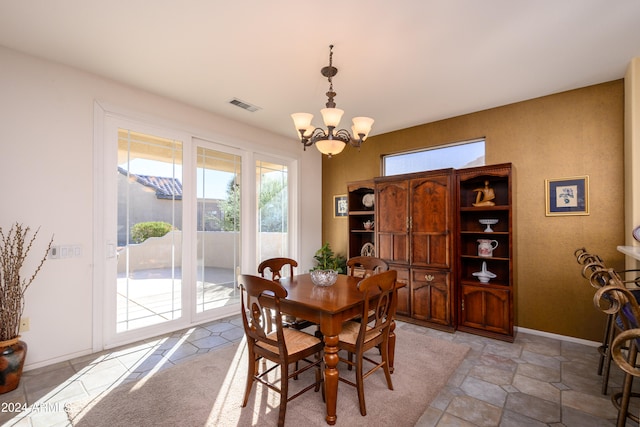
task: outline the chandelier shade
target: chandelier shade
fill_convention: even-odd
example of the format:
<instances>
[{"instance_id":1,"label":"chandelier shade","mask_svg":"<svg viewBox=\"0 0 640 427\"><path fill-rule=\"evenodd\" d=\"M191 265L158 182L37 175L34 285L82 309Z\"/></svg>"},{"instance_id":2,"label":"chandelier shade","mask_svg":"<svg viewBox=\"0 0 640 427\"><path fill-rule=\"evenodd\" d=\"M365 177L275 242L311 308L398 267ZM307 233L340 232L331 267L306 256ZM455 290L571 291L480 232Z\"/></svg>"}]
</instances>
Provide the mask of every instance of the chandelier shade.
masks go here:
<instances>
[{"instance_id":1,"label":"chandelier shade","mask_svg":"<svg viewBox=\"0 0 640 427\"><path fill-rule=\"evenodd\" d=\"M312 125L313 114L307 113L297 113L291 114L296 130L305 150L310 146L315 144L317 149L330 157L341 152L347 144L359 149L368 136L375 119L367 117L356 117L352 119L353 123L351 129L352 133L345 129L337 129L342 118L344 111L336 107L334 100L336 93L333 89L332 78L336 75L338 70L332 65L333 45L330 45L329 66L321 68L321 74L329 80L329 90L326 94L328 98L325 108L321 110L322 118L327 129L317 128Z\"/></svg>"},{"instance_id":2,"label":"chandelier shade","mask_svg":"<svg viewBox=\"0 0 640 427\"><path fill-rule=\"evenodd\" d=\"M321 109L321 113L325 126L330 127L336 128L339 124L341 119L344 112L343 110L336 108L325 108Z\"/></svg>"},{"instance_id":3,"label":"chandelier shade","mask_svg":"<svg viewBox=\"0 0 640 427\"><path fill-rule=\"evenodd\" d=\"M333 155L338 154L343 151L346 145L345 143L339 140L333 139L325 139L316 141L316 147L320 152L329 156L329 157Z\"/></svg>"}]
</instances>

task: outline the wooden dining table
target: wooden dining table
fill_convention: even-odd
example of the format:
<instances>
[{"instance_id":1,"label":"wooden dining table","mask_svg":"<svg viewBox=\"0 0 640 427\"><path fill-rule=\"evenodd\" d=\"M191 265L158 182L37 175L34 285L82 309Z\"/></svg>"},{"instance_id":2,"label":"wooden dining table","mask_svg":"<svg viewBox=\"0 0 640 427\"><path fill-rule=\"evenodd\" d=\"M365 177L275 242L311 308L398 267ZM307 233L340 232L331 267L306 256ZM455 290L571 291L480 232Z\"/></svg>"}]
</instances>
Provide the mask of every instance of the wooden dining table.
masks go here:
<instances>
[{"instance_id":1,"label":"wooden dining table","mask_svg":"<svg viewBox=\"0 0 640 427\"><path fill-rule=\"evenodd\" d=\"M361 278L339 274L335 285L324 287L314 285L309 274L301 274L279 279L280 284L287 290L288 294L286 298L281 300L281 310L285 313L318 324L324 340L324 360L325 364L324 381L326 404L326 420L329 425L334 425L337 419L336 408L338 391L339 373L337 366L339 361L338 350L339 335L344 322L362 314L364 295L356 288ZM393 372L393 366L395 343L394 324L392 324L389 342L389 363L391 372ZM375 293L370 297L376 297Z\"/></svg>"}]
</instances>

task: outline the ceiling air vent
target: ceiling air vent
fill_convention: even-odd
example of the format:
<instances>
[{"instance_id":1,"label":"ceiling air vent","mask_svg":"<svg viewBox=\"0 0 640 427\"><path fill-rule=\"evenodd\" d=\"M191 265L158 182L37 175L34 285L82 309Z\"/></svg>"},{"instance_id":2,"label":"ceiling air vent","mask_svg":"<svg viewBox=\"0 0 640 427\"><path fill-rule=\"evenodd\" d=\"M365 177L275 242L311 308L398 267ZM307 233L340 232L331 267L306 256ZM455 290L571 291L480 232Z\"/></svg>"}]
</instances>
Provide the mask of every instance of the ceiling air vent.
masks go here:
<instances>
[{"instance_id":1,"label":"ceiling air vent","mask_svg":"<svg viewBox=\"0 0 640 427\"><path fill-rule=\"evenodd\" d=\"M235 98L228 102L229 103L236 106L251 112L259 111L260 107L255 106L240 100L236 98Z\"/></svg>"}]
</instances>

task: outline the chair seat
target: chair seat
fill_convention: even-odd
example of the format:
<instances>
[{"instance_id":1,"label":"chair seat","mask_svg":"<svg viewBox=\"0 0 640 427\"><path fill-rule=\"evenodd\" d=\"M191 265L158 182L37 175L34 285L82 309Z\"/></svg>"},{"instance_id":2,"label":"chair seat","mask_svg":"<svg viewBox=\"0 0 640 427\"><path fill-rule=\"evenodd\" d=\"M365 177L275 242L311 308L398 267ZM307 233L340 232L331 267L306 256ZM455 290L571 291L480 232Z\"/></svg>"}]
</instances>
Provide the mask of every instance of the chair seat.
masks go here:
<instances>
[{"instance_id":1,"label":"chair seat","mask_svg":"<svg viewBox=\"0 0 640 427\"><path fill-rule=\"evenodd\" d=\"M284 328L283 333L288 355L292 355L304 351L317 345L322 342L315 336L296 330L297 329ZM262 342L257 342L256 345L274 353L278 353L278 349L277 346L272 345ZM277 332L275 331L267 335L267 339L277 340Z\"/></svg>"},{"instance_id":2,"label":"chair seat","mask_svg":"<svg viewBox=\"0 0 640 427\"><path fill-rule=\"evenodd\" d=\"M359 332L361 326L360 322L348 321L343 324L343 328L339 336L339 341L345 343L352 345L356 344ZM380 330L374 330L367 326L367 330L365 333L365 337L364 342L366 342L377 337L381 334Z\"/></svg>"}]
</instances>

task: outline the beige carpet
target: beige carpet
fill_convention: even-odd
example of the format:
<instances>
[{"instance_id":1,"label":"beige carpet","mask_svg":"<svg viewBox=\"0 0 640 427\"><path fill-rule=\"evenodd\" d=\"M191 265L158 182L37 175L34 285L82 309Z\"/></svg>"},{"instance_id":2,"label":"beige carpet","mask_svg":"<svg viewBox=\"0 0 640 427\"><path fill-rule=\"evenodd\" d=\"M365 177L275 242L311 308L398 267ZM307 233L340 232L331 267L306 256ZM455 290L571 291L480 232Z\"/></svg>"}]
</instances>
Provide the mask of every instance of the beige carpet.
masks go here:
<instances>
[{"instance_id":1,"label":"beige carpet","mask_svg":"<svg viewBox=\"0 0 640 427\"><path fill-rule=\"evenodd\" d=\"M254 384L247 408L241 408L246 376L246 347L243 343L199 356L146 378L122 385L96 398L71 404L67 412L73 425L78 427L123 426L277 426L279 396L260 384ZM356 389L340 381L337 408L337 426L413 426L465 357L469 347L428 337L421 334L398 328L395 367L393 378L394 391L387 390L383 372L378 371L365 380L366 417L360 416ZM312 390L287 404L286 426L325 426L325 407L320 393ZM313 381L313 374L311 369L297 381L291 381L290 393L295 392L299 384L303 385ZM348 377L354 375L339 364L341 375Z\"/></svg>"}]
</instances>

